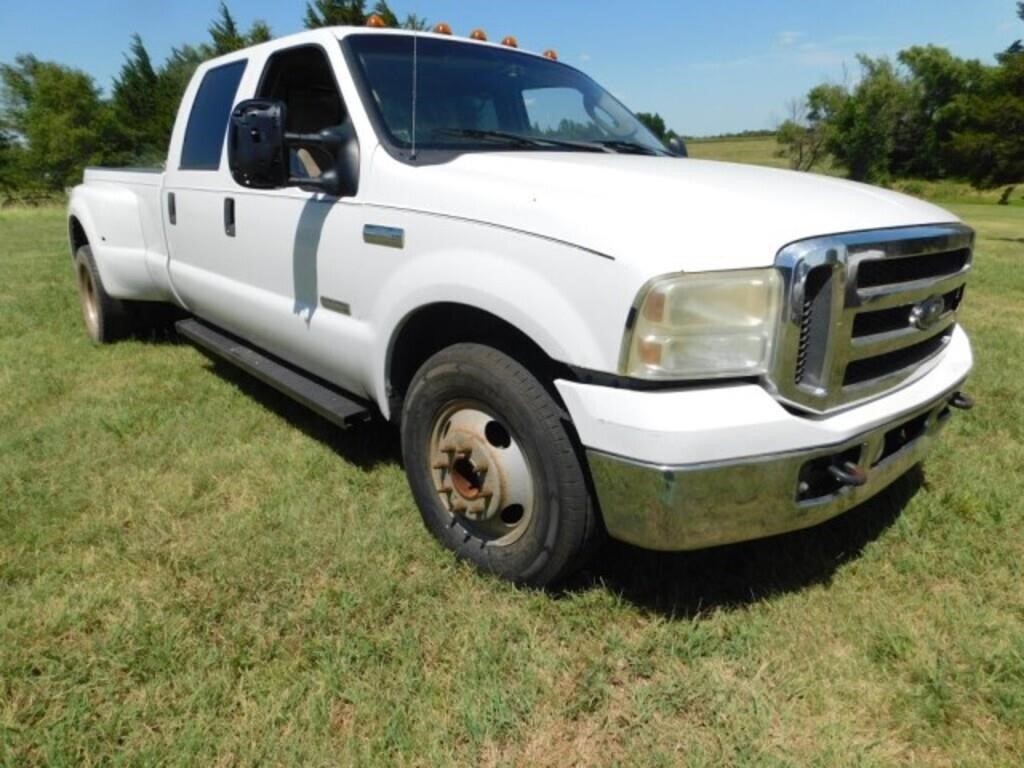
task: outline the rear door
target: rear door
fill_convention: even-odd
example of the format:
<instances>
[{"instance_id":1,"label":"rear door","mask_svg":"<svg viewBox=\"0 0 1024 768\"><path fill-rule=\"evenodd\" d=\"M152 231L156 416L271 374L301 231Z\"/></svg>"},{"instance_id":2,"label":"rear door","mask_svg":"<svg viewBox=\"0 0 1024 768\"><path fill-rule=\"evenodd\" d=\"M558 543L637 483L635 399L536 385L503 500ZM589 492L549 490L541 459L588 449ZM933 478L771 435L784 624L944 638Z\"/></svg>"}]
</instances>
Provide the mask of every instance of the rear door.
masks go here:
<instances>
[{"instance_id":1,"label":"rear door","mask_svg":"<svg viewBox=\"0 0 1024 768\"><path fill-rule=\"evenodd\" d=\"M247 58L211 67L191 86L182 104L192 104L184 126L177 126L175 136L165 175L163 198L166 234L170 257L169 270L175 290L188 309L200 316L232 329L239 325L233 314L238 287L229 285L228 277L238 273L229 233L225 226L224 198L231 182L225 155L225 141L229 117L249 65Z\"/></svg>"}]
</instances>

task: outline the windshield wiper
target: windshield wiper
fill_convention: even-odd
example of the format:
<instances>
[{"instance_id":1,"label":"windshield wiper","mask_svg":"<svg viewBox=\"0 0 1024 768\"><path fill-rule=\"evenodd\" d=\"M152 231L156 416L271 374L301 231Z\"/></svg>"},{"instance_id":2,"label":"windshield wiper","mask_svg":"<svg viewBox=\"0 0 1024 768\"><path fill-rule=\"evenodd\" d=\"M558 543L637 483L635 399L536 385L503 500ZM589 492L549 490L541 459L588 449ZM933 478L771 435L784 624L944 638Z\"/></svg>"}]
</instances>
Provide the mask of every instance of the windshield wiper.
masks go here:
<instances>
[{"instance_id":1,"label":"windshield wiper","mask_svg":"<svg viewBox=\"0 0 1024 768\"><path fill-rule=\"evenodd\" d=\"M615 151L610 147L605 147L601 143L567 140L545 137L537 137L496 130L489 130L463 128L459 129L434 129L433 134L488 141L493 141L506 143L512 146L531 148L557 147L592 152L608 152Z\"/></svg>"},{"instance_id":2,"label":"windshield wiper","mask_svg":"<svg viewBox=\"0 0 1024 768\"><path fill-rule=\"evenodd\" d=\"M639 154L654 156L660 156L668 154L646 145L626 140L600 140L595 143L617 152Z\"/></svg>"}]
</instances>

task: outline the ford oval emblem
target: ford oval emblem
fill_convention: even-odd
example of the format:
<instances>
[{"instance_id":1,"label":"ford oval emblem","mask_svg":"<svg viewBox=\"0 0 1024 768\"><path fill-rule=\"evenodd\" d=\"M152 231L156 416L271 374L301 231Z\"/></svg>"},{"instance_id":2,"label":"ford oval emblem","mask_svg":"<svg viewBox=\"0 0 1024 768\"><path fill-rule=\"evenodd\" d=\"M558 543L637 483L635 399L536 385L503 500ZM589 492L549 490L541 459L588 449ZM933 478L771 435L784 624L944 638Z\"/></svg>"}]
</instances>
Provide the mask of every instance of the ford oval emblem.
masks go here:
<instances>
[{"instance_id":1,"label":"ford oval emblem","mask_svg":"<svg viewBox=\"0 0 1024 768\"><path fill-rule=\"evenodd\" d=\"M914 306L910 315L910 321L913 326L923 331L926 331L936 326L945 312L946 306L945 299L941 296L936 295L928 298Z\"/></svg>"}]
</instances>

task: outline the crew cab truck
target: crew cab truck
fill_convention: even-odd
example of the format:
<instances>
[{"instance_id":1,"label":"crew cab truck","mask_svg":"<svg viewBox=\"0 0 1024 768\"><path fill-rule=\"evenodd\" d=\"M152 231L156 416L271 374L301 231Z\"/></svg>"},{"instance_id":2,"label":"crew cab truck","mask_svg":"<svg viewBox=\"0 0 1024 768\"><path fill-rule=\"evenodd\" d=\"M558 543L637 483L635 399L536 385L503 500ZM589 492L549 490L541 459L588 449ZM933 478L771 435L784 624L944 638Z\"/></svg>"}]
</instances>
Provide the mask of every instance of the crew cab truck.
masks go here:
<instances>
[{"instance_id":1,"label":"crew cab truck","mask_svg":"<svg viewBox=\"0 0 1024 768\"><path fill-rule=\"evenodd\" d=\"M69 200L69 233L86 326L96 343L115 340L153 304L175 304L185 315L178 332L347 427L376 412L400 427L404 467L427 528L457 555L517 583L549 585L581 566L604 534L655 550L694 550L817 525L877 494L920 461L953 410L971 407L961 389L972 365L971 348L956 320L972 260L973 233L945 209L891 192L818 175L687 159L665 148L620 102L583 73L555 59L476 39L386 29L328 28L283 38L210 61L199 68L184 96L163 172L90 169Z\"/></svg>"}]
</instances>

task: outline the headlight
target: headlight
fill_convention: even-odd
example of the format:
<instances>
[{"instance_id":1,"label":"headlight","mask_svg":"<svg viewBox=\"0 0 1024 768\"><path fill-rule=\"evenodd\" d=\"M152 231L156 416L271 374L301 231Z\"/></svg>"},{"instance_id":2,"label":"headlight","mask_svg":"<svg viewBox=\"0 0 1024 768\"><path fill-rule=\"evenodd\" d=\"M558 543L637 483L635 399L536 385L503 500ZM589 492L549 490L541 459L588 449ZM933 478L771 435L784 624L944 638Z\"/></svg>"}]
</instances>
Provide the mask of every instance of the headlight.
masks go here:
<instances>
[{"instance_id":1,"label":"headlight","mask_svg":"<svg viewBox=\"0 0 1024 768\"><path fill-rule=\"evenodd\" d=\"M675 275L653 280L641 294L633 326L624 339L622 373L628 376L652 379L703 378L758 375L767 372L773 350L781 305L781 278L775 268L737 271Z\"/></svg>"}]
</instances>

